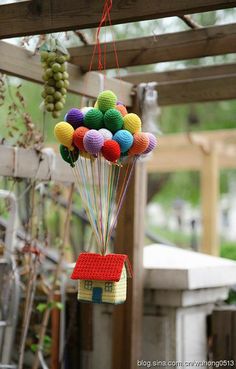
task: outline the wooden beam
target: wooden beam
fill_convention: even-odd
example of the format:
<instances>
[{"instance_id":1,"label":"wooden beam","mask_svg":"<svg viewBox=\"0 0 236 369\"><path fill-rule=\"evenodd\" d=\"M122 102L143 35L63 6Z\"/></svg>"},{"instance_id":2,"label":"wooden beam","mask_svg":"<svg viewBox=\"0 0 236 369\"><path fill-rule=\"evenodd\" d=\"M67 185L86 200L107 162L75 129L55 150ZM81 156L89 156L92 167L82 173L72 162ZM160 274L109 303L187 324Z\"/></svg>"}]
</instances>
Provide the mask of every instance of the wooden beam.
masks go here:
<instances>
[{"instance_id":1,"label":"wooden beam","mask_svg":"<svg viewBox=\"0 0 236 369\"><path fill-rule=\"evenodd\" d=\"M201 195L202 217L202 239L200 251L208 254L213 255L219 256L219 240L218 217L218 209L219 187L219 178L218 157L217 149L213 146L209 152L204 154L204 158L201 173Z\"/></svg>"},{"instance_id":2,"label":"wooden beam","mask_svg":"<svg viewBox=\"0 0 236 369\"><path fill-rule=\"evenodd\" d=\"M69 0L65 1L51 0L34 0L2 5L0 7L0 38L12 37L46 33L59 32L69 30L96 27L99 23L102 13L103 2L95 0L85 1L87 0ZM208 11L227 8L231 8L236 6L236 0L178 0L174 1L168 0L149 0L148 4L142 0L125 1L113 0L113 5L111 13L112 22L115 24L167 17Z\"/></svg>"},{"instance_id":3,"label":"wooden beam","mask_svg":"<svg viewBox=\"0 0 236 369\"><path fill-rule=\"evenodd\" d=\"M184 71L169 72L169 76L175 76L173 82L160 82L158 86L159 98L160 105L182 104L186 103L233 99L236 97L236 74L232 64L223 66L209 67L209 69L201 68L195 68ZM95 98L99 93L102 87L113 90L117 95L127 106L131 106L132 101L131 96L133 84L110 78L104 77L104 86L101 74L96 72L90 72L82 77L76 66L69 65L70 83L69 91ZM25 50L16 46L8 44L4 42L0 42L0 51L1 55L0 62L0 71L40 83L42 84L40 64L38 56L32 56L32 54ZM192 74L199 77L193 78L181 79L184 75L188 77ZM155 75L159 79L160 73L152 74L152 79L155 80ZM145 76L141 79L145 82ZM217 73L216 77L213 72ZM209 76L205 77L208 72Z\"/></svg>"},{"instance_id":4,"label":"wooden beam","mask_svg":"<svg viewBox=\"0 0 236 369\"><path fill-rule=\"evenodd\" d=\"M151 82L164 83L191 79L195 79L209 77L213 77L227 75L231 75L236 73L236 63L230 63L228 64L222 64L207 66L194 67L181 69L169 70L162 72L153 72L135 73L131 73L125 76L122 76L122 80L129 82L135 85L142 83L147 83Z\"/></svg>"},{"instance_id":5,"label":"wooden beam","mask_svg":"<svg viewBox=\"0 0 236 369\"><path fill-rule=\"evenodd\" d=\"M236 73L231 75L225 75L213 77L208 77L196 79L189 79L180 81L176 81L169 83L162 83L158 84L157 89L159 96L159 102L160 106L166 106L170 105L191 103L202 102L206 102L236 99Z\"/></svg>"},{"instance_id":6,"label":"wooden beam","mask_svg":"<svg viewBox=\"0 0 236 369\"><path fill-rule=\"evenodd\" d=\"M35 150L31 149L26 149L2 145L0 145L0 157L4 158L4 160L0 161L0 176L3 176L19 178L28 178L49 181L72 183L74 182L74 176L72 171L69 165L63 161L59 154L53 154L53 151L40 153Z\"/></svg>"},{"instance_id":7,"label":"wooden beam","mask_svg":"<svg viewBox=\"0 0 236 369\"><path fill-rule=\"evenodd\" d=\"M133 74L121 78L134 84L154 82L157 82L157 88L159 95L159 104L163 106L175 104L181 104L195 102L205 102L222 100L235 99L236 97L236 64L227 64L223 65L219 65L206 67L201 67L178 70L159 73L158 72Z\"/></svg>"},{"instance_id":8,"label":"wooden beam","mask_svg":"<svg viewBox=\"0 0 236 369\"><path fill-rule=\"evenodd\" d=\"M223 54L236 52L236 24L224 25L192 30L181 32L165 34L154 36L117 41L116 46L119 58L119 66L124 67L150 64L169 61L183 60ZM79 47L74 47L69 49L71 56L71 62L79 66L83 71L87 71L89 66L94 45L87 45ZM116 68L117 66L113 41L106 44L106 68ZM94 71L98 68L97 63L94 63L93 67Z\"/></svg>"},{"instance_id":9,"label":"wooden beam","mask_svg":"<svg viewBox=\"0 0 236 369\"><path fill-rule=\"evenodd\" d=\"M81 74L78 67L71 64L69 64L68 70L70 78L70 85L68 89L70 92L88 96L89 97L96 98L103 88L106 89L110 89L116 93L119 100L124 101L129 107L132 103L131 95L132 89L132 84L103 76L101 73L94 72L90 72L84 75ZM0 42L0 71L12 75L42 84L42 69L38 55L32 55L32 53L20 47L1 41Z\"/></svg>"}]
</instances>

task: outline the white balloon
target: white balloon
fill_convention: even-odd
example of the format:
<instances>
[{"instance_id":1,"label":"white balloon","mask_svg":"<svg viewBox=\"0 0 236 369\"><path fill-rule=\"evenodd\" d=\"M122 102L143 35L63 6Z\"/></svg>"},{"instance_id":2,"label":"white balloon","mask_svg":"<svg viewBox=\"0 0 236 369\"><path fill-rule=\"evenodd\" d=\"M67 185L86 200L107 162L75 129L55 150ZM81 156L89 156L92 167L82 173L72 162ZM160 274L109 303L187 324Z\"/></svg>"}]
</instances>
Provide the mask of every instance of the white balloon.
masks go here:
<instances>
[{"instance_id":1,"label":"white balloon","mask_svg":"<svg viewBox=\"0 0 236 369\"><path fill-rule=\"evenodd\" d=\"M109 130L105 128L101 128L100 130L99 128L99 131L102 135L104 139L104 141L111 140L113 136L113 135Z\"/></svg>"},{"instance_id":2,"label":"white balloon","mask_svg":"<svg viewBox=\"0 0 236 369\"><path fill-rule=\"evenodd\" d=\"M86 114L86 113L92 109L94 108L92 107L84 107L80 109L85 116Z\"/></svg>"}]
</instances>

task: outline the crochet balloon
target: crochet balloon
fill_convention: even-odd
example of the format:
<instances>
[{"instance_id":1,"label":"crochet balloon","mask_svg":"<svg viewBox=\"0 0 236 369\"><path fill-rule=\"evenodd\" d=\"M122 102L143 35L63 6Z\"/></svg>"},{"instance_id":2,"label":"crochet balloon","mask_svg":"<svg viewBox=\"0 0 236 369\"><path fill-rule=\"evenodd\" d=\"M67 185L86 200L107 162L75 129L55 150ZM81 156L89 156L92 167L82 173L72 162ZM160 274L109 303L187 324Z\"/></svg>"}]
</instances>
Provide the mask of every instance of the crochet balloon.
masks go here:
<instances>
[{"instance_id":1,"label":"crochet balloon","mask_svg":"<svg viewBox=\"0 0 236 369\"><path fill-rule=\"evenodd\" d=\"M82 125L83 124L84 116L81 110L76 108L71 108L67 113L64 119L65 119L65 121L71 124L74 129L75 129Z\"/></svg>"},{"instance_id":2,"label":"crochet balloon","mask_svg":"<svg viewBox=\"0 0 236 369\"><path fill-rule=\"evenodd\" d=\"M115 140L120 146L122 154L123 153L129 150L133 143L133 137L131 133L129 131L125 130L121 130L117 132L116 132L114 136L113 135L113 140Z\"/></svg>"},{"instance_id":3,"label":"crochet balloon","mask_svg":"<svg viewBox=\"0 0 236 369\"><path fill-rule=\"evenodd\" d=\"M93 109L93 107L84 107L80 109L84 116L88 113L87 112Z\"/></svg>"},{"instance_id":4,"label":"crochet balloon","mask_svg":"<svg viewBox=\"0 0 236 369\"><path fill-rule=\"evenodd\" d=\"M129 151L129 155L139 155L143 153L148 147L149 143L149 138L147 134L146 133L138 132L133 135L133 143Z\"/></svg>"},{"instance_id":5,"label":"crochet balloon","mask_svg":"<svg viewBox=\"0 0 236 369\"><path fill-rule=\"evenodd\" d=\"M124 116L128 114L127 110L125 106L121 104L117 104L115 108L117 110L121 113L122 116Z\"/></svg>"},{"instance_id":6,"label":"crochet balloon","mask_svg":"<svg viewBox=\"0 0 236 369\"><path fill-rule=\"evenodd\" d=\"M109 90L107 90L100 93L97 99L98 108L104 113L108 110L111 109L115 108L117 99L116 95L111 91Z\"/></svg>"},{"instance_id":7,"label":"crochet balloon","mask_svg":"<svg viewBox=\"0 0 236 369\"><path fill-rule=\"evenodd\" d=\"M90 129L94 129L98 130L103 127L104 122L103 119L103 115L101 111L99 109L93 108L86 113L84 119L84 126L85 126Z\"/></svg>"},{"instance_id":8,"label":"crochet balloon","mask_svg":"<svg viewBox=\"0 0 236 369\"><path fill-rule=\"evenodd\" d=\"M114 133L122 128L123 124L123 118L120 112L115 109L111 109L107 110L104 116L104 119L105 127L113 133Z\"/></svg>"},{"instance_id":9,"label":"crochet balloon","mask_svg":"<svg viewBox=\"0 0 236 369\"><path fill-rule=\"evenodd\" d=\"M104 128L100 128L102 129L99 129L99 131L102 135L104 139L104 141L111 140L113 136L112 131L111 133L108 129Z\"/></svg>"},{"instance_id":10,"label":"crochet balloon","mask_svg":"<svg viewBox=\"0 0 236 369\"><path fill-rule=\"evenodd\" d=\"M124 128L133 134L137 132L141 131L141 120L137 115L133 113L128 113L130 114L125 115L123 119L124 119Z\"/></svg>"},{"instance_id":11,"label":"crochet balloon","mask_svg":"<svg viewBox=\"0 0 236 369\"><path fill-rule=\"evenodd\" d=\"M116 162L120 157L121 152L119 144L116 141L112 140L107 140L104 144L102 148L102 153L106 160L110 161L111 162Z\"/></svg>"},{"instance_id":12,"label":"crochet balloon","mask_svg":"<svg viewBox=\"0 0 236 369\"><path fill-rule=\"evenodd\" d=\"M75 167L75 165L74 163L78 160L79 152L77 149L75 149L72 151L71 151L65 146L61 144L60 147L60 153L63 160L71 165L71 167Z\"/></svg>"},{"instance_id":13,"label":"crochet balloon","mask_svg":"<svg viewBox=\"0 0 236 369\"><path fill-rule=\"evenodd\" d=\"M91 154L95 155L99 153L104 143L104 139L101 133L93 129L91 129L84 135L83 142L85 150Z\"/></svg>"},{"instance_id":14,"label":"crochet balloon","mask_svg":"<svg viewBox=\"0 0 236 369\"><path fill-rule=\"evenodd\" d=\"M148 135L149 139L149 144L147 148L143 153L143 154L147 154L151 152L153 150L154 150L157 145L157 140L155 136L151 133L145 133Z\"/></svg>"},{"instance_id":15,"label":"crochet balloon","mask_svg":"<svg viewBox=\"0 0 236 369\"><path fill-rule=\"evenodd\" d=\"M54 134L59 142L63 145L67 147L69 150L73 150L72 142L73 138L74 129L69 123L65 122L59 122L61 123L57 123L54 129Z\"/></svg>"},{"instance_id":16,"label":"crochet balloon","mask_svg":"<svg viewBox=\"0 0 236 369\"><path fill-rule=\"evenodd\" d=\"M84 145L83 142L84 135L89 131L89 129L83 126L82 126L78 128L74 131L73 138L73 145L77 147L79 150L84 151L85 151Z\"/></svg>"}]
</instances>

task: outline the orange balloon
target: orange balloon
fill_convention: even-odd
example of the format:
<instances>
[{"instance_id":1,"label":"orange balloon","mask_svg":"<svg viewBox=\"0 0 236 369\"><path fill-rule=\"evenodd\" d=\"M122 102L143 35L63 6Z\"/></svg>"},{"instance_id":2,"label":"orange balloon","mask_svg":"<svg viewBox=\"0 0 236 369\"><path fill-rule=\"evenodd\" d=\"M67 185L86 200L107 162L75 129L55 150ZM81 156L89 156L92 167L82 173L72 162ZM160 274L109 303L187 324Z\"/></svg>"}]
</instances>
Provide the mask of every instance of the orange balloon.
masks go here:
<instances>
[{"instance_id":1,"label":"orange balloon","mask_svg":"<svg viewBox=\"0 0 236 369\"><path fill-rule=\"evenodd\" d=\"M147 134L143 132L136 132L138 133L134 133L133 137L134 139L133 144L129 150L128 153L130 155L138 155L143 153L147 148L149 144L149 138Z\"/></svg>"},{"instance_id":2,"label":"orange balloon","mask_svg":"<svg viewBox=\"0 0 236 369\"><path fill-rule=\"evenodd\" d=\"M126 107L123 105L116 105L115 109L119 111L123 117L124 116L127 114L128 114Z\"/></svg>"}]
</instances>

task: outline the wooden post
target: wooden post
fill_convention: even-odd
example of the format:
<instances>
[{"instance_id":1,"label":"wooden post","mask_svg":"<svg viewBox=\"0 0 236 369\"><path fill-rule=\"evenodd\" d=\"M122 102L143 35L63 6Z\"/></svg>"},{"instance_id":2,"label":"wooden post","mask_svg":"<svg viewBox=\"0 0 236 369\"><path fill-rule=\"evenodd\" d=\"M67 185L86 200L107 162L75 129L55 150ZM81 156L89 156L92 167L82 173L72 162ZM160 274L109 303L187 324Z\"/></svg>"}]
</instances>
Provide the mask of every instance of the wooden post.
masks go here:
<instances>
[{"instance_id":1,"label":"wooden post","mask_svg":"<svg viewBox=\"0 0 236 369\"><path fill-rule=\"evenodd\" d=\"M202 234L201 251L208 254L215 255L219 255L218 212L219 183L219 177L218 156L217 149L213 145L207 153L203 152L203 160L201 174L201 191L202 213Z\"/></svg>"},{"instance_id":2,"label":"wooden post","mask_svg":"<svg viewBox=\"0 0 236 369\"><path fill-rule=\"evenodd\" d=\"M128 280L128 292L127 301L123 304L114 307L113 318L113 332L112 369L137 369L137 362L141 357L142 329L143 293L143 258L144 236L144 219L146 204L146 184L147 180L145 162L137 162L134 172L127 191L125 200L120 215L119 215L115 241L115 252L127 254L132 265L133 273L133 278ZM140 113L136 108L136 112L140 115Z\"/></svg>"},{"instance_id":3,"label":"wooden post","mask_svg":"<svg viewBox=\"0 0 236 369\"><path fill-rule=\"evenodd\" d=\"M212 336L213 340L212 345L212 359L215 361L219 361L223 359L229 363L225 363L225 368L229 369L234 367L236 360L236 336L235 332L236 328L236 309L234 305L224 305L226 306L219 307L214 310L212 314Z\"/></svg>"}]
</instances>

